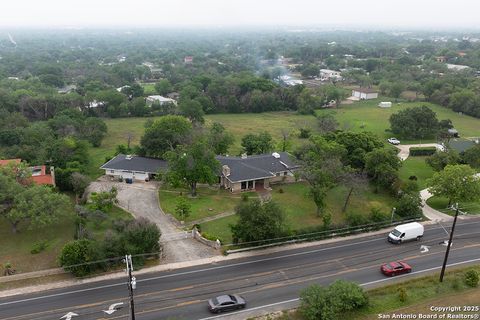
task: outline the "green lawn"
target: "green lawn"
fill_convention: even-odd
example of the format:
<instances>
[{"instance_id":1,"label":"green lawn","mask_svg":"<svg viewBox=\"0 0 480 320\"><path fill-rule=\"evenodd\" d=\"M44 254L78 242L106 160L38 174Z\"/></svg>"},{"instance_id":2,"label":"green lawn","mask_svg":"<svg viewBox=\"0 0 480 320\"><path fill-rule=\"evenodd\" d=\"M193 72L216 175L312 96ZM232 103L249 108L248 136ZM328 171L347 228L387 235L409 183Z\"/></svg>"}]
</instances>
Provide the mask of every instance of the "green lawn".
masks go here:
<instances>
[{"instance_id":1,"label":"green lawn","mask_svg":"<svg viewBox=\"0 0 480 320\"><path fill-rule=\"evenodd\" d=\"M316 207L309 193L309 186L305 183L297 183L273 186L272 191L272 199L278 203L284 208L286 216L286 220L291 230L296 230L321 225L323 224L322 219L316 215ZM348 213L358 213L364 215L368 215L372 208L378 208L386 214L390 213L394 200L390 195L381 193L375 194L368 186L354 191L349 202L346 212L342 212L342 208L348 192L348 189L343 186L338 186L327 193L327 206L326 211L332 214L332 223L337 224L343 224ZM223 240L231 241L231 237L229 225L236 222L236 216L232 216L200 224L202 230Z\"/></svg>"},{"instance_id":2,"label":"green lawn","mask_svg":"<svg viewBox=\"0 0 480 320\"><path fill-rule=\"evenodd\" d=\"M449 215L453 215L456 213L452 210L447 208L448 204L448 199L443 197L433 196L427 200L427 204L431 207ZM469 214L480 214L480 200L469 202L463 202L459 204L460 210L468 213Z\"/></svg>"},{"instance_id":3,"label":"green lawn","mask_svg":"<svg viewBox=\"0 0 480 320\"><path fill-rule=\"evenodd\" d=\"M162 187L159 192L160 203L164 212L171 214L180 220L180 218L175 212L178 199L181 197L187 200L191 206L191 211L190 216L185 220L188 222L215 215L226 212L233 212L235 207L241 199L241 194L234 194L224 189L220 189L212 187L208 187L200 186L197 191L197 196L193 199L189 194L189 190L185 189L171 189ZM253 192L246 193L251 197L255 197L257 195Z\"/></svg>"},{"instance_id":4,"label":"green lawn","mask_svg":"<svg viewBox=\"0 0 480 320\"><path fill-rule=\"evenodd\" d=\"M155 83L140 83L140 84L144 89L144 94L147 95L154 95L158 94L155 89Z\"/></svg>"},{"instance_id":5,"label":"green lawn","mask_svg":"<svg viewBox=\"0 0 480 320\"><path fill-rule=\"evenodd\" d=\"M384 131L390 128L389 119L390 115L408 107L415 107L425 105L429 107L436 113L439 120L446 119L450 119L455 127L463 137L475 137L480 136L480 120L466 115L460 115L447 108L427 102L409 102L393 103L391 108L382 108L378 107L378 103L386 98L382 98L372 100L356 102L348 105L341 105L338 109L318 110L317 113L332 112L340 124L340 129L349 129L355 131L370 131L376 134L385 141L394 134ZM402 143L434 142L434 140L412 141L402 139Z\"/></svg>"},{"instance_id":6,"label":"green lawn","mask_svg":"<svg viewBox=\"0 0 480 320\"><path fill-rule=\"evenodd\" d=\"M4 271L1 266L7 262L11 263L13 268L19 273L42 270L57 267L57 257L66 242L73 240L74 232L74 215L71 213L57 223L52 225L36 229L29 230L25 224L20 224L19 233L13 234L9 222L0 216L0 272ZM34 254L30 253L36 243L46 242L48 245L46 249L40 253Z\"/></svg>"},{"instance_id":7,"label":"green lawn","mask_svg":"<svg viewBox=\"0 0 480 320\"><path fill-rule=\"evenodd\" d=\"M422 156L415 157L409 156L406 160L402 162L402 166L399 171L399 175L401 180L405 182L411 176L416 176L418 180L417 181L418 185L421 190L427 187L425 181L433 176L434 171L424 160L428 157Z\"/></svg>"},{"instance_id":8,"label":"green lawn","mask_svg":"<svg viewBox=\"0 0 480 320\"><path fill-rule=\"evenodd\" d=\"M238 221L238 216L233 215L200 224L202 233L206 232L210 235L217 237L223 244L228 244L232 243L232 237L231 232L229 226L230 224L234 224Z\"/></svg>"},{"instance_id":9,"label":"green lawn","mask_svg":"<svg viewBox=\"0 0 480 320\"><path fill-rule=\"evenodd\" d=\"M13 268L22 273L41 270L58 267L57 258L63 247L69 241L74 240L75 226L75 214L72 206L71 211L57 223L45 227L29 230L25 224L20 224L19 231L17 234L12 233L10 225L6 219L0 216L0 272L3 270L2 265L9 261L12 264ZM111 228L114 221L125 219L132 219L131 215L118 207L114 206L107 219L93 219L87 223L87 227L95 238L101 239L107 229ZM48 244L45 250L35 255L30 252L36 243L40 243L45 242Z\"/></svg>"}]
</instances>

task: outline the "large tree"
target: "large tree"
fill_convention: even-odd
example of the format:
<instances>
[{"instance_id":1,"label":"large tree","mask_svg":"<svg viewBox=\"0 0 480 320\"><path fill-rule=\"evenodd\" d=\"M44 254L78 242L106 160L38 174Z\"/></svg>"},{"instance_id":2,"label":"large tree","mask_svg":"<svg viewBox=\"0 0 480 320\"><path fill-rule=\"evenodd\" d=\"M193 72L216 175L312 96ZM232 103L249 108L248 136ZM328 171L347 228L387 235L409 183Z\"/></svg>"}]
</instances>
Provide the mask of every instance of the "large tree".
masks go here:
<instances>
[{"instance_id":1,"label":"large tree","mask_svg":"<svg viewBox=\"0 0 480 320\"><path fill-rule=\"evenodd\" d=\"M193 124L203 124L205 120L204 119L204 112L202 106L199 101L188 99L182 99L179 103L179 109L182 115L189 119Z\"/></svg>"},{"instance_id":2,"label":"large tree","mask_svg":"<svg viewBox=\"0 0 480 320\"><path fill-rule=\"evenodd\" d=\"M310 186L310 190L317 208L317 214L320 215L325 207L325 199L327 192L339 182L344 170L341 160L345 153L345 148L334 141L329 141L322 137L318 136L314 136L310 138L310 143L303 147L298 153L302 164L302 168L299 172L300 177L308 182Z\"/></svg>"},{"instance_id":3,"label":"large tree","mask_svg":"<svg viewBox=\"0 0 480 320\"><path fill-rule=\"evenodd\" d=\"M243 149L248 155L257 154L263 154L268 152L273 149L273 141L271 135L267 131L263 131L257 135L253 134L249 134L245 135L242 139L241 146L242 144Z\"/></svg>"},{"instance_id":4,"label":"large tree","mask_svg":"<svg viewBox=\"0 0 480 320\"><path fill-rule=\"evenodd\" d=\"M446 197L449 201L448 205L457 202L475 200L480 197L480 178L475 175L476 171L467 165L447 165L444 170L434 174L432 178L427 180L427 185L429 186L429 190L433 195L438 196Z\"/></svg>"},{"instance_id":5,"label":"large tree","mask_svg":"<svg viewBox=\"0 0 480 320\"><path fill-rule=\"evenodd\" d=\"M398 171L401 166L401 162L397 155L395 151L391 149L381 148L383 149L376 149L366 154L365 159L365 168L368 175L376 186L376 190L378 193L379 188L384 188L391 190L395 181L398 179Z\"/></svg>"},{"instance_id":6,"label":"large tree","mask_svg":"<svg viewBox=\"0 0 480 320\"><path fill-rule=\"evenodd\" d=\"M389 120L390 122L392 132L405 138L412 139L422 139L434 137L439 129L439 122L437 118L436 113L426 106L420 106L422 107L408 108L400 111L391 115Z\"/></svg>"},{"instance_id":7,"label":"large tree","mask_svg":"<svg viewBox=\"0 0 480 320\"><path fill-rule=\"evenodd\" d=\"M210 128L207 135L207 139L209 144L214 151L216 155L224 155L228 153L229 147L233 144L234 140L234 136L230 132L226 131L225 127L220 123L214 122Z\"/></svg>"},{"instance_id":8,"label":"large tree","mask_svg":"<svg viewBox=\"0 0 480 320\"><path fill-rule=\"evenodd\" d=\"M172 151L180 144L185 143L191 132L192 126L190 122L184 117L175 115L167 115L150 123L150 125L145 129L145 133L141 139L141 145L147 156L163 158L166 151Z\"/></svg>"},{"instance_id":9,"label":"large tree","mask_svg":"<svg viewBox=\"0 0 480 320\"><path fill-rule=\"evenodd\" d=\"M469 165L473 168L480 169L480 145L475 145L474 147L470 148L463 152L461 157L463 161L464 162Z\"/></svg>"},{"instance_id":10,"label":"large tree","mask_svg":"<svg viewBox=\"0 0 480 320\"><path fill-rule=\"evenodd\" d=\"M217 182L218 177L217 175L220 169L220 164L216 159L213 151L203 139L198 139L198 140L189 145L178 146L176 150L167 153L166 157L169 163L169 170L166 175L166 181L175 186L187 186L190 190L192 196L196 196L197 184L200 183L205 183L212 184Z\"/></svg>"},{"instance_id":11,"label":"large tree","mask_svg":"<svg viewBox=\"0 0 480 320\"><path fill-rule=\"evenodd\" d=\"M271 239L283 236L287 234L288 230L285 219L285 214L282 208L276 203L272 201L263 203L258 200L249 201L243 201L236 207L235 212L238 217L238 221L235 225L231 225L232 235L234 243L238 243Z\"/></svg>"},{"instance_id":12,"label":"large tree","mask_svg":"<svg viewBox=\"0 0 480 320\"><path fill-rule=\"evenodd\" d=\"M20 187L16 186L17 182L12 180L2 178L7 185L2 186L0 193L0 202L2 200L3 214L7 221L9 221L12 227L12 231L16 233L21 222L28 223L30 228L41 227L58 221L59 217L66 214L68 211L69 202L68 197L54 192L46 186L33 185L28 187ZM6 194L13 192L10 196Z\"/></svg>"}]
</instances>

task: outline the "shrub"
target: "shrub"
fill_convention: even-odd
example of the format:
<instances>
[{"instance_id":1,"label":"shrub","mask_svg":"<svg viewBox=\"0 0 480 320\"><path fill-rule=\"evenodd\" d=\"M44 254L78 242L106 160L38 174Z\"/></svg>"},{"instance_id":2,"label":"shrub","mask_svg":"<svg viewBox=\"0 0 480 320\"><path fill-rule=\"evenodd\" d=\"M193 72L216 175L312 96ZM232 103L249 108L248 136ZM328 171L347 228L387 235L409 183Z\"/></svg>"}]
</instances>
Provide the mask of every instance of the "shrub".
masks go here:
<instances>
[{"instance_id":1,"label":"shrub","mask_svg":"<svg viewBox=\"0 0 480 320\"><path fill-rule=\"evenodd\" d=\"M86 276L102 266L102 263L91 263L103 259L103 255L97 243L92 240L82 239L72 241L66 244L63 248L59 258L60 265L67 271L70 271L74 275L78 277Z\"/></svg>"},{"instance_id":2,"label":"shrub","mask_svg":"<svg viewBox=\"0 0 480 320\"><path fill-rule=\"evenodd\" d=\"M479 282L479 275L477 271L472 269L472 270L467 271L464 276L464 283L471 287L477 287Z\"/></svg>"},{"instance_id":3,"label":"shrub","mask_svg":"<svg viewBox=\"0 0 480 320\"><path fill-rule=\"evenodd\" d=\"M399 301L403 303L404 302L406 302L408 295L407 291L405 287L399 287L397 290Z\"/></svg>"},{"instance_id":4,"label":"shrub","mask_svg":"<svg viewBox=\"0 0 480 320\"><path fill-rule=\"evenodd\" d=\"M48 241L41 241L36 243L35 243L31 251L30 250L31 254L37 254L45 250L48 246Z\"/></svg>"},{"instance_id":5,"label":"shrub","mask_svg":"<svg viewBox=\"0 0 480 320\"><path fill-rule=\"evenodd\" d=\"M308 128L300 128L299 138L303 139L307 139L309 138L311 134L311 130Z\"/></svg>"},{"instance_id":6,"label":"shrub","mask_svg":"<svg viewBox=\"0 0 480 320\"><path fill-rule=\"evenodd\" d=\"M366 218L362 215L358 213L350 213L346 215L346 220L349 226L358 226L363 225L367 223Z\"/></svg>"},{"instance_id":7,"label":"shrub","mask_svg":"<svg viewBox=\"0 0 480 320\"><path fill-rule=\"evenodd\" d=\"M283 192L284 194L284 192L283 188L279 188L278 192L282 194Z\"/></svg>"},{"instance_id":8,"label":"shrub","mask_svg":"<svg viewBox=\"0 0 480 320\"><path fill-rule=\"evenodd\" d=\"M241 200L245 202L249 200L249 198L248 194L244 193L242 194L241 195Z\"/></svg>"},{"instance_id":9,"label":"shrub","mask_svg":"<svg viewBox=\"0 0 480 320\"><path fill-rule=\"evenodd\" d=\"M411 147L409 153L410 156L430 156L436 153L437 150L436 147Z\"/></svg>"},{"instance_id":10,"label":"shrub","mask_svg":"<svg viewBox=\"0 0 480 320\"><path fill-rule=\"evenodd\" d=\"M323 226L325 230L326 230L330 228L332 221L332 217L330 213L326 213L322 215Z\"/></svg>"},{"instance_id":11,"label":"shrub","mask_svg":"<svg viewBox=\"0 0 480 320\"><path fill-rule=\"evenodd\" d=\"M417 192L419 191L419 187L417 182L414 180L409 180L404 183L402 188L404 192L408 193L412 193Z\"/></svg>"},{"instance_id":12,"label":"shrub","mask_svg":"<svg viewBox=\"0 0 480 320\"><path fill-rule=\"evenodd\" d=\"M378 208L375 207L371 209L369 216L369 220L372 222L383 222L387 220L388 218L387 214L384 213Z\"/></svg>"},{"instance_id":13,"label":"shrub","mask_svg":"<svg viewBox=\"0 0 480 320\"><path fill-rule=\"evenodd\" d=\"M395 213L401 217L418 217L422 216L422 206L421 199L418 192L416 193L404 193L400 198L395 205L396 209Z\"/></svg>"},{"instance_id":14,"label":"shrub","mask_svg":"<svg viewBox=\"0 0 480 320\"><path fill-rule=\"evenodd\" d=\"M306 320L324 320L337 319L346 312L360 308L368 304L368 299L362 288L356 284L342 280L337 280L327 288L321 286L316 284L310 286L302 291L300 295L301 302L300 311Z\"/></svg>"}]
</instances>

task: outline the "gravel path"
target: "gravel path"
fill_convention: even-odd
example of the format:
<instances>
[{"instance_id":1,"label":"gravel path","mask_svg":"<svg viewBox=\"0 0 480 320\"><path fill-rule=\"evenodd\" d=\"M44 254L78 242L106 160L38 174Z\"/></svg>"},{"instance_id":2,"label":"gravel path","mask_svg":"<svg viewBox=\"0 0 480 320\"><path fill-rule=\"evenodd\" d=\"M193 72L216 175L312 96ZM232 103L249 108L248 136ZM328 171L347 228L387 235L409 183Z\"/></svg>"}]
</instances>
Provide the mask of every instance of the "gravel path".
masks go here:
<instances>
[{"instance_id":1,"label":"gravel path","mask_svg":"<svg viewBox=\"0 0 480 320\"><path fill-rule=\"evenodd\" d=\"M135 218L144 217L157 224L163 234L160 239L164 252L164 258L162 263L170 263L188 261L212 257L219 254L217 251L197 241L191 237L190 233L180 230L174 225L170 221L161 209L158 197L158 185L154 182L129 184L110 181L106 179L101 179L90 184L87 192L100 191L109 191L113 185L118 191L119 206L132 214Z\"/></svg>"}]
</instances>

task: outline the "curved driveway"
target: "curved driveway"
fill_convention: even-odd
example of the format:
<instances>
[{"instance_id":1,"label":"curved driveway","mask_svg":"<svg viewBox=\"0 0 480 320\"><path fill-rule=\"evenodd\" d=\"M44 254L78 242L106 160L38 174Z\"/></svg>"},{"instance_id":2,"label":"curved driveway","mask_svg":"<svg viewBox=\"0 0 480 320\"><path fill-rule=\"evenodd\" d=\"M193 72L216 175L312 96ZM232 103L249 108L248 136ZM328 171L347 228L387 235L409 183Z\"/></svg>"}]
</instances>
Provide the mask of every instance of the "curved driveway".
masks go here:
<instances>
[{"instance_id":1,"label":"curved driveway","mask_svg":"<svg viewBox=\"0 0 480 320\"><path fill-rule=\"evenodd\" d=\"M160 241L162 245L164 253L164 257L161 263L168 263L188 261L211 257L219 254L217 251L191 238L190 233L180 230L170 221L162 210L159 204L158 193L158 184L154 182L143 183L141 182L129 184L111 181L107 178L103 177L89 185L88 192L99 191L109 191L114 185L118 191L117 199L119 200L118 206L131 213L135 218L144 217L157 224L162 234Z\"/></svg>"}]
</instances>

